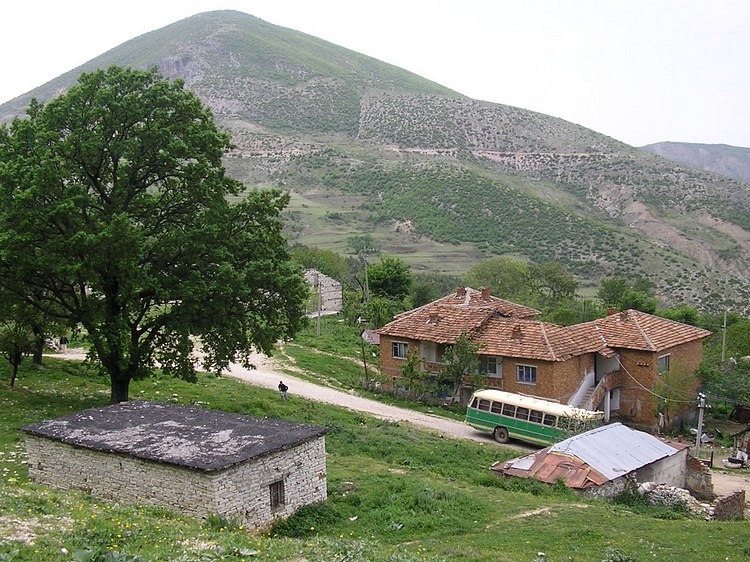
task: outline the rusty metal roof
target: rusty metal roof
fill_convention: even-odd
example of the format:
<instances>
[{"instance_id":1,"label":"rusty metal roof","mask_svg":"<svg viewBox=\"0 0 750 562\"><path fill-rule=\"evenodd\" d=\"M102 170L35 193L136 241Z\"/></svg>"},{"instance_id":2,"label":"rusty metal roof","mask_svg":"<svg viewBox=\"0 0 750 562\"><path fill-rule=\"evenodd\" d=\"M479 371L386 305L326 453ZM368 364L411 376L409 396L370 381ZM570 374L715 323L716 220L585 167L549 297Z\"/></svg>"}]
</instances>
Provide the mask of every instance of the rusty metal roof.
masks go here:
<instances>
[{"instance_id":1,"label":"rusty metal roof","mask_svg":"<svg viewBox=\"0 0 750 562\"><path fill-rule=\"evenodd\" d=\"M28 425L20 429L26 433L81 447L107 452L124 454L148 460L208 471L220 470L239 463L298 445L324 435L325 428L266 418L258 418L208 409L145 401L131 401L90 409L59 418Z\"/></svg>"},{"instance_id":2,"label":"rusty metal roof","mask_svg":"<svg viewBox=\"0 0 750 562\"><path fill-rule=\"evenodd\" d=\"M493 465L492 470L507 475L538 479L551 484L561 477L569 487L580 489L595 485L600 485L623 476L659 460L675 454L682 449L643 432L631 429L619 423L615 423L588 431L524 457Z\"/></svg>"}]
</instances>

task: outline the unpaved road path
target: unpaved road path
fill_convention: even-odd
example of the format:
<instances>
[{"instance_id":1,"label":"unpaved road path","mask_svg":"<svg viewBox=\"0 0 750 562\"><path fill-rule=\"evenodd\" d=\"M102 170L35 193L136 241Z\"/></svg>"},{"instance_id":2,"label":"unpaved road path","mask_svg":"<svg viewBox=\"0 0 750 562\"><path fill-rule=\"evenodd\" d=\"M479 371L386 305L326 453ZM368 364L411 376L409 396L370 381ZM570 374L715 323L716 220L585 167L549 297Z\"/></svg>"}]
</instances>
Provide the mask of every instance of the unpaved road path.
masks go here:
<instances>
[{"instance_id":1,"label":"unpaved road path","mask_svg":"<svg viewBox=\"0 0 750 562\"><path fill-rule=\"evenodd\" d=\"M248 369L235 364L225 374L239 379L253 385L276 390L281 379L289 387L288 400L294 400L295 396L347 408L353 411L367 413L379 418L393 422L407 422L446 436L497 445L490 434L477 431L466 424L439 416L427 414L393 406L359 396L354 391L347 392L315 384L289 375L280 371L269 358L260 355L252 357L257 369ZM535 450L534 447L512 443L503 446L523 453Z\"/></svg>"}]
</instances>

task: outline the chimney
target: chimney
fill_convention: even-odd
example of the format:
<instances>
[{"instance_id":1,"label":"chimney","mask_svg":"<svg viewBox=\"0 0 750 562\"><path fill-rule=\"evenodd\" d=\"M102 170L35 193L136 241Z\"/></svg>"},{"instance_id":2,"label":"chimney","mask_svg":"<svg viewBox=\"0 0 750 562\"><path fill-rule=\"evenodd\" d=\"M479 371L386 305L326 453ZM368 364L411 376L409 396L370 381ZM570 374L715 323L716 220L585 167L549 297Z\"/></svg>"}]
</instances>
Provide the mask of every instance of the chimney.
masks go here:
<instances>
[{"instance_id":1,"label":"chimney","mask_svg":"<svg viewBox=\"0 0 750 562\"><path fill-rule=\"evenodd\" d=\"M462 286L456 289L456 296L459 297L464 297L466 294L466 288Z\"/></svg>"},{"instance_id":2,"label":"chimney","mask_svg":"<svg viewBox=\"0 0 750 562\"><path fill-rule=\"evenodd\" d=\"M481 296L482 300L490 300L490 289L487 287L482 287L481 290Z\"/></svg>"},{"instance_id":3,"label":"chimney","mask_svg":"<svg viewBox=\"0 0 750 562\"><path fill-rule=\"evenodd\" d=\"M607 310L607 315L610 316L616 314L618 311L616 307L608 307Z\"/></svg>"},{"instance_id":4,"label":"chimney","mask_svg":"<svg viewBox=\"0 0 750 562\"><path fill-rule=\"evenodd\" d=\"M519 341L523 339L523 335L522 330L520 325L515 325L512 330L511 338L515 341Z\"/></svg>"}]
</instances>

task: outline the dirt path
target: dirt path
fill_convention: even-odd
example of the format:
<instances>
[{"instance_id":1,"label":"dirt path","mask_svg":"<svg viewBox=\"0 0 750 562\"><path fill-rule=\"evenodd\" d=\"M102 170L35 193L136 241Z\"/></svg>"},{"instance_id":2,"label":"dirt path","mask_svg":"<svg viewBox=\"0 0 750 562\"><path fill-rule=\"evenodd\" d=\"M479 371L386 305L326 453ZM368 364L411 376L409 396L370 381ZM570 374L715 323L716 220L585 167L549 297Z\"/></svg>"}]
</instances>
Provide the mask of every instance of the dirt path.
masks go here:
<instances>
[{"instance_id":1,"label":"dirt path","mask_svg":"<svg viewBox=\"0 0 750 562\"><path fill-rule=\"evenodd\" d=\"M354 391L346 392L322 386L285 374L281 374L273 361L263 356L255 356L253 359L257 369L247 369L235 363L226 374L253 385L276 390L281 379L289 387L288 399L293 400L295 396L347 408L354 411L367 413L379 418L393 422L407 422L446 436L497 445L490 434L477 431L466 424L439 416L427 414L385 404L356 395ZM524 453L536 449L522 444L509 444L504 446Z\"/></svg>"}]
</instances>

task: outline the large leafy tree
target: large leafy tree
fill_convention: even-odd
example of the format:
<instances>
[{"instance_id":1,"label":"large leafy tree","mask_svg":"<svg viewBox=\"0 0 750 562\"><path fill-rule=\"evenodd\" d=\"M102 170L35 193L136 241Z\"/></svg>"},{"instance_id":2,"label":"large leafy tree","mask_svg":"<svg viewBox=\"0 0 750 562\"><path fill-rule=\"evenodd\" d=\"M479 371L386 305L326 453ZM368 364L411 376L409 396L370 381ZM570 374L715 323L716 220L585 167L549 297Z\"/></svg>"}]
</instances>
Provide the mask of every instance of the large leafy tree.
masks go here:
<instances>
[{"instance_id":1,"label":"large leafy tree","mask_svg":"<svg viewBox=\"0 0 750 562\"><path fill-rule=\"evenodd\" d=\"M45 105L33 101L26 115L0 130L0 281L41 310L50 312L86 330L95 354L111 380L111 402L127 401L130 380L146 376L157 363L167 373L194 380L194 345L200 343L204 368L218 373L236 360L249 365L252 350L270 353L276 340L294 334L303 323L307 289L299 267L290 261L279 217L289 197L277 191L251 191L242 198L242 184L226 176L220 159L230 145L229 136L218 129L209 110L179 81L169 82L156 72L115 67L82 75L74 87Z\"/></svg>"},{"instance_id":2,"label":"large leafy tree","mask_svg":"<svg viewBox=\"0 0 750 562\"><path fill-rule=\"evenodd\" d=\"M475 263L464 276L467 285L476 288L486 287L490 289L492 294L501 298L517 302L529 301L530 289L530 268L527 263L504 257L495 257Z\"/></svg>"}]
</instances>

